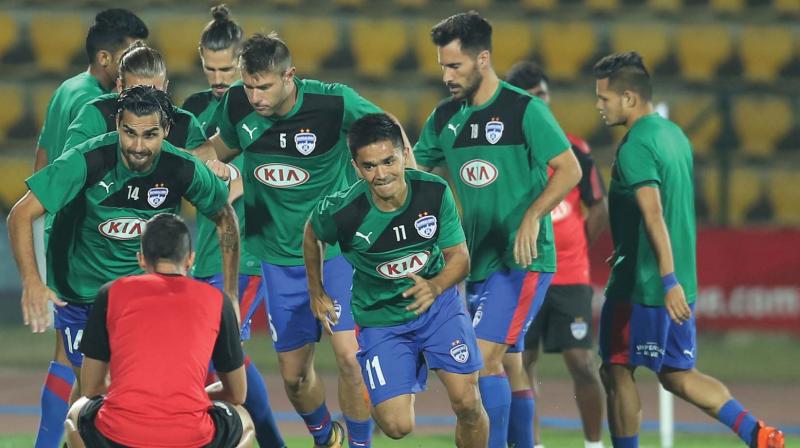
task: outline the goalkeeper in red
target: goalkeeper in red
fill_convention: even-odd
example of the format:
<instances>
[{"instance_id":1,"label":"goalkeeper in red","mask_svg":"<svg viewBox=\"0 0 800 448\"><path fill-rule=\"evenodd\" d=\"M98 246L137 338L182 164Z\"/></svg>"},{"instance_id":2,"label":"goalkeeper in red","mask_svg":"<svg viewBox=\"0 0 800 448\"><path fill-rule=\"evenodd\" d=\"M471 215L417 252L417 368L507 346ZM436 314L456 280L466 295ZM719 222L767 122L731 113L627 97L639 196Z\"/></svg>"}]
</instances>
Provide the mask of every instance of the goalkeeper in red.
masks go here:
<instances>
[{"instance_id":1,"label":"goalkeeper in red","mask_svg":"<svg viewBox=\"0 0 800 448\"><path fill-rule=\"evenodd\" d=\"M723 383L696 370L696 339L694 305L697 296L696 245L692 150L689 140L679 127L654 112L650 78L641 58L635 51L606 56L595 65L597 107L608 126L623 125L628 131L618 148L612 172L609 199L610 222L614 246L611 274L606 289L606 301L602 310L600 328L601 374L608 398L608 417L613 446L621 448L638 447L641 407L633 372L639 365L654 370L664 388L731 428L749 446L755 448L784 447L784 436L778 429L766 426L734 399Z\"/></svg>"}]
</instances>

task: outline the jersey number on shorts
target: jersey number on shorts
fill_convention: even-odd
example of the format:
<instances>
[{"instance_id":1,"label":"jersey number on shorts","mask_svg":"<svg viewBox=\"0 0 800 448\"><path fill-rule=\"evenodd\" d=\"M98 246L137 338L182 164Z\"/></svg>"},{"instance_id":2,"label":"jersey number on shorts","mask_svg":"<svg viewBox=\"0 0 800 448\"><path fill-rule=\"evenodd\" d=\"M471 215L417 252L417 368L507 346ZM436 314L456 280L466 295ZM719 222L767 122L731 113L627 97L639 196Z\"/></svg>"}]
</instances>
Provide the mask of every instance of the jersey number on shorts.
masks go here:
<instances>
[{"instance_id":1,"label":"jersey number on shorts","mask_svg":"<svg viewBox=\"0 0 800 448\"><path fill-rule=\"evenodd\" d=\"M373 369L378 380L378 384L383 387L386 383L386 381L381 368L378 356L377 355L372 358L372 360L366 360L366 368L368 375L370 386L370 388L374 390L376 387L373 376Z\"/></svg>"},{"instance_id":2,"label":"jersey number on shorts","mask_svg":"<svg viewBox=\"0 0 800 448\"><path fill-rule=\"evenodd\" d=\"M66 327L64 330L67 340L67 347L70 353L73 353L79 350L79 346L82 338L83 333L83 329L78 330L75 336L74 341L73 339L70 328Z\"/></svg>"}]
</instances>

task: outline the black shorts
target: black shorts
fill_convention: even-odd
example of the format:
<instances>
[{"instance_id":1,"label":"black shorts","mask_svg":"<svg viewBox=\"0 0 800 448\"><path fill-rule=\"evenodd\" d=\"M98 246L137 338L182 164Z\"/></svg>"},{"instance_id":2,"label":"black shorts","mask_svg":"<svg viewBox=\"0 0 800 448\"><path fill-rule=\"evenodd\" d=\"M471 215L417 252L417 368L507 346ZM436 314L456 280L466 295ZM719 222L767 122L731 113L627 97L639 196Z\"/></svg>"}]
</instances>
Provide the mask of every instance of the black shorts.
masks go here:
<instances>
[{"instance_id":1,"label":"black shorts","mask_svg":"<svg viewBox=\"0 0 800 448\"><path fill-rule=\"evenodd\" d=\"M239 444L243 430L240 417L230 404L215 400L212 407L207 410L214 423L216 430L212 441L203 448L234 448ZM93 398L82 408L78 418L78 430L86 446L90 448L129 448L107 438L95 427L94 420L103 403L104 397L98 396Z\"/></svg>"},{"instance_id":2,"label":"black shorts","mask_svg":"<svg viewBox=\"0 0 800 448\"><path fill-rule=\"evenodd\" d=\"M538 349L541 342L545 353L559 353L565 350L575 348L591 349L593 344L592 306L593 288L589 285L576 284L572 285L551 285L548 291L543 305L525 336L525 349Z\"/></svg>"}]
</instances>

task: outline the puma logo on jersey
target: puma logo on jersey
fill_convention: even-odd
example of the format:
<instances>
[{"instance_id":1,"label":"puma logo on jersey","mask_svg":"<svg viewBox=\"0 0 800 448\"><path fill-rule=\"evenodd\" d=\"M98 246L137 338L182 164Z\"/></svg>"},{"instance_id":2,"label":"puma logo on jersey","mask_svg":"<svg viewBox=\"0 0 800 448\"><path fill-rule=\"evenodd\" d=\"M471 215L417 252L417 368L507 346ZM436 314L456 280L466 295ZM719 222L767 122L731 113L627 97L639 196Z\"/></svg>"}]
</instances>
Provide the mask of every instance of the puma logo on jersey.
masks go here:
<instances>
[{"instance_id":1,"label":"puma logo on jersey","mask_svg":"<svg viewBox=\"0 0 800 448\"><path fill-rule=\"evenodd\" d=\"M369 239L371 235L374 232L369 232L369 234L365 235L363 233L356 231L355 236L362 238L369 244L371 244L370 239Z\"/></svg>"},{"instance_id":2,"label":"puma logo on jersey","mask_svg":"<svg viewBox=\"0 0 800 448\"><path fill-rule=\"evenodd\" d=\"M454 134L454 136L457 136L459 124L453 125L455 124L448 124L448 129L452 130Z\"/></svg>"},{"instance_id":3,"label":"puma logo on jersey","mask_svg":"<svg viewBox=\"0 0 800 448\"><path fill-rule=\"evenodd\" d=\"M249 135L251 140L253 139L253 134L257 129L257 127L252 128L252 129L248 127L245 123L242 123L242 129L246 131Z\"/></svg>"},{"instance_id":4,"label":"puma logo on jersey","mask_svg":"<svg viewBox=\"0 0 800 448\"><path fill-rule=\"evenodd\" d=\"M113 182L112 182L108 184L105 183L105 181L101 181L97 184L100 186L104 187L106 191L107 195L110 191L110 187L115 183Z\"/></svg>"}]
</instances>

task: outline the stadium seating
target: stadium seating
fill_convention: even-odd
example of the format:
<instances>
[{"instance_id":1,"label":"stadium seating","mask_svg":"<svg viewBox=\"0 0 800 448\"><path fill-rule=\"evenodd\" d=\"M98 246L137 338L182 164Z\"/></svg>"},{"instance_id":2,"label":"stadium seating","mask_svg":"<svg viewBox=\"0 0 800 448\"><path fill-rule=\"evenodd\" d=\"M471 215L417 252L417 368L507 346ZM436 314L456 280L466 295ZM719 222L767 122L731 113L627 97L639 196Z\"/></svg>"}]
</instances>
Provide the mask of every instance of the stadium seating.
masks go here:
<instances>
[{"instance_id":1,"label":"stadium seating","mask_svg":"<svg viewBox=\"0 0 800 448\"><path fill-rule=\"evenodd\" d=\"M719 219L721 199L719 180L719 170L715 167L705 167L701 168L695 167L695 184L696 204L698 200L697 196L701 196L708 208L708 220L714 222Z\"/></svg>"},{"instance_id":2,"label":"stadium seating","mask_svg":"<svg viewBox=\"0 0 800 448\"><path fill-rule=\"evenodd\" d=\"M624 23L614 25L610 33L610 44L613 52L636 51L641 54L647 67L651 73L656 72L657 67L664 61L669 54L670 50L670 37L665 26L656 24Z\"/></svg>"},{"instance_id":3,"label":"stadium seating","mask_svg":"<svg viewBox=\"0 0 800 448\"><path fill-rule=\"evenodd\" d=\"M406 23L400 20L390 19L378 20L363 18L354 20L351 27L350 45L356 61L356 70L360 75L372 78L380 78L388 76L392 72L395 62L407 51L407 44Z\"/></svg>"},{"instance_id":4,"label":"stadium seating","mask_svg":"<svg viewBox=\"0 0 800 448\"><path fill-rule=\"evenodd\" d=\"M448 94L447 91L443 89L427 89L420 92L416 97L414 119L415 119L416 129L420 131L422 130L427 119L437 105L446 98Z\"/></svg>"},{"instance_id":5,"label":"stadium seating","mask_svg":"<svg viewBox=\"0 0 800 448\"><path fill-rule=\"evenodd\" d=\"M394 3L402 8L417 9L421 9L429 4L429 0L394 0Z\"/></svg>"},{"instance_id":6,"label":"stadium seating","mask_svg":"<svg viewBox=\"0 0 800 448\"><path fill-rule=\"evenodd\" d=\"M621 2L620 0L586 0L585 4L588 11L595 13L607 14L612 13L618 10L620 6Z\"/></svg>"},{"instance_id":7,"label":"stadium seating","mask_svg":"<svg viewBox=\"0 0 800 448\"><path fill-rule=\"evenodd\" d=\"M437 57L436 48L431 40L431 29L437 22L424 21L418 21L413 25L414 29L414 49L418 66L419 67L418 74L433 79L441 79L442 75L442 69L438 62Z\"/></svg>"},{"instance_id":8,"label":"stadium seating","mask_svg":"<svg viewBox=\"0 0 800 448\"><path fill-rule=\"evenodd\" d=\"M458 5L463 8L467 9L476 8L489 8L492 4L492 0L458 0Z\"/></svg>"},{"instance_id":9,"label":"stadium seating","mask_svg":"<svg viewBox=\"0 0 800 448\"><path fill-rule=\"evenodd\" d=\"M551 12L557 8L558 4L558 0L521 0L521 6L525 9L532 12Z\"/></svg>"},{"instance_id":10,"label":"stadium seating","mask_svg":"<svg viewBox=\"0 0 800 448\"><path fill-rule=\"evenodd\" d=\"M773 0L772 4L774 9L780 14L790 16L800 16L800 3L796 0Z\"/></svg>"},{"instance_id":11,"label":"stadium seating","mask_svg":"<svg viewBox=\"0 0 800 448\"><path fill-rule=\"evenodd\" d=\"M365 0L334 0L333 3L340 7L345 8L360 8L366 5L367 1Z\"/></svg>"},{"instance_id":12,"label":"stadium seating","mask_svg":"<svg viewBox=\"0 0 800 448\"><path fill-rule=\"evenodd\" d=\"M296 7L301 5L302 1L303 0L272 0L272 3L279 7Z\"/></svg>"},{"instance_id":13,"label":"stadium seating","mask_svg":"<svg viewBox=\"0 0 800 448\"><path fill-rule=\"evenodd\" d=\"M256 17L235 18L243 29L245 36L251 36L255 33L261 33L266 34L277 30L276 21L273 17L256 16Z\"/></svg>"},{"instance_id":14,"label":"stadium seating","mask_svg":"<svg viewBox=\"0 0 800 448\"><path fill-rule=\"evenodd\" d=\"M728 60L732 51L732 45L729 31L725 25L704 24L700 25L687 25L679 26L677 30L676 43L677 56L683 77L688 81L703 82L711 82L721 64Z\"/></svg>"},{"instance_id":15,"label":"stadium seating","mask_svg":"<svg viewBox=\"0 0 800 448\"><path fill-rule=\"evenodd\" d=\"M742 225L746 223L746 216L747 211L753 204L756 199L760 196L761 190L764 187L763 182L762 175L751 168L739 167L732 170L728 184L729 200L729 216L730 224L735 225Z\"/></svg>"},{"instance_id":16,"label":"stadium seating","mask_svg":"<svg viewBox=\"0 0 800 448\"><path fill-rule=\"evenodd\" d=\"M18 36L18 27L16 21L9 15L5 13L0 13L0 57L6 54L9 49L13 47L17 40Z\"/></svg>"},{"instance_id":17,"label":"stadium seating","mask_svg":"<svg viewBox=\"0 0 800 448\"><path fill-rule=\"evenodd\" d=\"M359 92L363 97L374 103L384 110L397 118L402 125L407 126L410 122L410 114L411 110L410 99L407 93L399 90L375 89L361 89Z\"/></svg>"},{"instance_id":18,"label":"stadium seating","mask_svg":"<svg viewBox=\"0 0 800 448\"><path fill-rule=\"evenodd\" d=\"M543 24L540 39L539 52L542 56L544 65L550 77L556 80L575 80L578 76L581 68L595 51L597 44L595 34L590 23L586 22L571 22L557 23L551 22Z\"/></svg>"},{"instance_id":19,"label":"stadium seating","mask_svg":"<svg viewBox=\"0 0 800 448\"><path fill-rule=\"evenodd\" d=\"M670 118L678 124L687 134L691 142L696 157L708 157L713 154L714 144L719 136L722 129L722 119L716 99L711 95L688 95L690 96L670 97L669 108Z\"/></svg>"},{"instance_id":20,"label":"stadium seating","mask_svg":"<svg viewBox=\"0 0 800 448\"><path fill-rule=\"evenodd\" d=\"M790 131L794 123L792 109L786 99L778 97L771 97L739 96L733 100L733 120L736 133L739 138L741 148L747 156L758 158L766 158L772 156L776 148L777 143Z\"/></svg>"},{"instance_id":21,"label":"stadium seating","mask_svg":"<svg viewBox=\"0 0 800 448\"><path fill-rule=\"evenodd\" d=\"M492 64L497 73L502 75L515 63L521 60L528 58L532 50L534 41L533 32L533 27L529 22L525 21L506 22L498 21L493 24L493 39Z\"/></svg>"},{"instance_id":22,"label":"stadium seating","mask_svg":"<svg viewBox=\"0 0 800 448\"><path fill-rule=\"evenodd\" d=\"M47 83L43 84L39 84L34 88L32 93L34 117L36 121L36 132L37 136L44 122L49 102L58 85L53 83Z\"/></svg>"},{"instance_id":23,"label":"stadium seating","mask_svg":"<svg viewBox=\"0 0 800 448\"><path fill-rule=\"evenodd\" d=\"M682 11L683 5L683 0L647 0L647 5L649 9L658 14L676 14Z\"/></svg>"},{"instance_id":24,"label":"stadium seating","mask_svg":"<svg viewBox=\"0 0 800 448\"><path fill-rule=\"evenodd\" d=\"M23 117L24 113L23 91L20 84L0 84L0 98L2 98L3 106L0 110L0 142L5 140L10 127L14 125Z\"/></svg>"},{"instance_id":25,"label":"stadium seating","mask_svg":"<svg viewBox=\"0 0 800 448\"><path fill-rule=\"evenodd\" d=\"M154 47L161 52L166 62L168 73L185 75L197 72L200 67L198 48L201 33L208 20L199 16L168 16L152 22L152 39Z\"/></svg>"},{"instance_id":26,"label":"stadium seating","mask_svg":"<svg viewBox=\"0 0 800 448\"><path fill-rule=\"evenodd\" d=\"M710 0L710 5L712 10L716 13L724 15L737 15L741 14L745 11L746 7L746 0Z\"/></svg>"},{"instance_id":27,"label":"stadium seating","mask_svg":"<svg viewBox=\"0 0 800 448\"><path fill-rule=\"evenodd\" d=\"M768 82L774 82L778 77L781 69L792 59L794 48L791 32L788 28L771 25L769 26L749 26L744 28L741 33L739 49L739 56L743 65L745 78L751 81Z\"/></svg>"},{"instance_id":28,"label":"stadium seating","mask_svg":"<svg viewBox=\"0 0 800 448\"><path fill-rule=\"evenodd\" d=\"M588 93L584 94L561 94L558 92L554 92L551 104L551 108L563 130L584 139L590 138L601 124L601 118L595 106L596 99L594 95Z\"/></svg>"},{"instance_id":29,"label":"stadium seating","mask_svg":"<svg viewBox=\"0 0 800 448\"><path fill-rule=\"evenodd\" d=\"M776 220L784 225L796 226L800 225L800 197L800 188L796 188L800 183L800 172L796 169L791 170L779 169L773 169L769 177L771 198L775 208Z\"/></svg>"},{"instance_id":30,"label":"stadium seating","mask_svg":"<svg viewBox=\"0 0 800 448\"><path fill-rule=\"evenodd\" d=\"M46 15L42 14L33 16L30 25L30 42L37 65L39 70L63 76L71 67L70 65L74 56L84 47L87 27L78 14L72 14Z\"/></svg>"},{"instance_id":31,"label":"stadium seating","mask_svg":"<svg viewBox=\"0 0 800 448\"><path fill-rule=\"evenodd\" d=\"M321 18L288 18L282 21L281 35L291 50L293 62L301 74L317 74L325 59L339 47L339 32L332 20Z\"/></svg>"},{"instance_id":32,"label":"stadium seating","mask_svg":"<svg viewBox=\"0 0 800 448\"><path fill-rule=\"evenodd\" d=\"M9 210L25 192L27 188L24 180L32 174L32 157L28 159L5 157L0 158L0 203Z\"/></svg>"}]
</instances>

